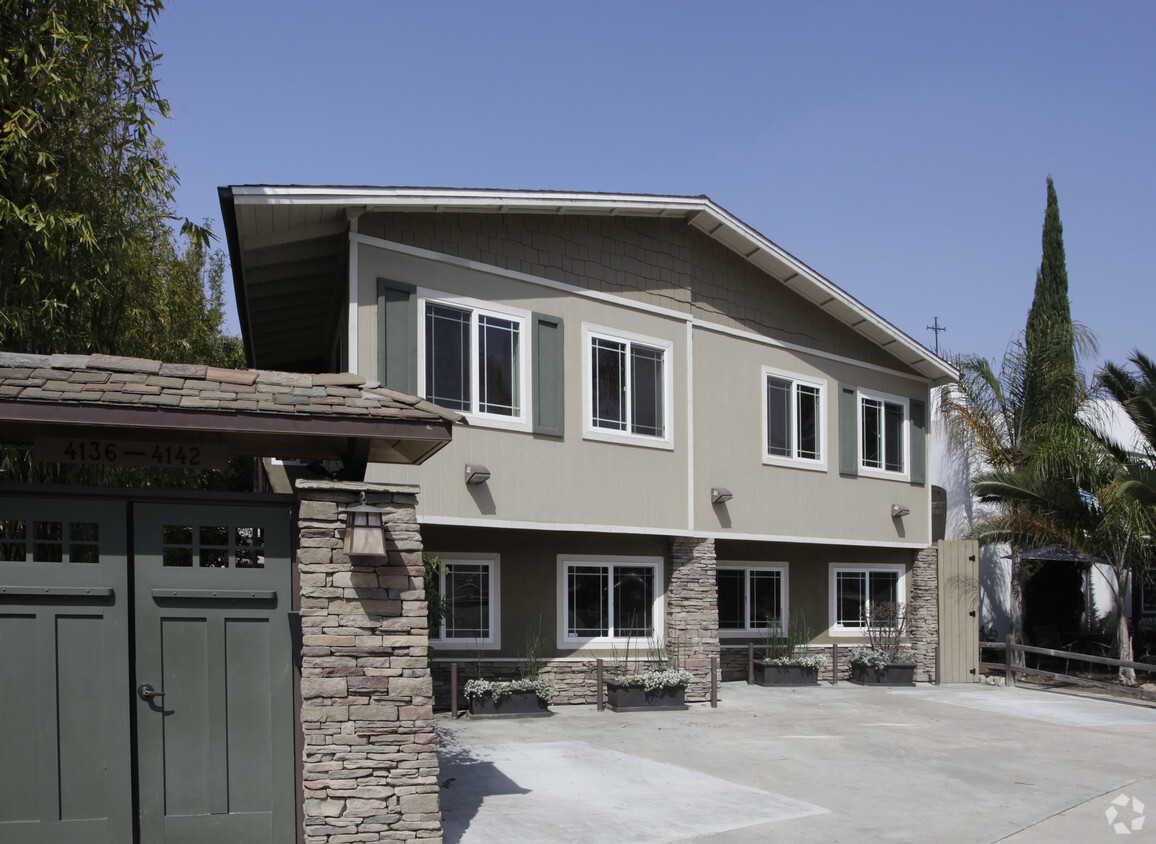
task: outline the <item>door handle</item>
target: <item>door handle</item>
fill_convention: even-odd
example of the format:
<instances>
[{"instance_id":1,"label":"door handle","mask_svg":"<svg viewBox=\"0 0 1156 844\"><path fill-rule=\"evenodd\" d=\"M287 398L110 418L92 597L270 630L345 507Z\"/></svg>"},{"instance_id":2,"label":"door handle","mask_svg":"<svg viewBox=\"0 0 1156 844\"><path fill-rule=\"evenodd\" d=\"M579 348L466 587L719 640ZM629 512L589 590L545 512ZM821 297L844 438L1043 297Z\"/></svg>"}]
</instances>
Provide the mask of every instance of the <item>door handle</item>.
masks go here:
<instances>
[{"instance_id":1,"label":"door handle","mask_svg":"<svg viewBox=\"0 0 1156 844\"><path fill-rule=\"evenodd\" d=\"M144 683L137 687L137 693L141 700L148 702L155 698L163 698L165 693L156 691L152 685L148 683Z\"/></svg>"}]
</instances>

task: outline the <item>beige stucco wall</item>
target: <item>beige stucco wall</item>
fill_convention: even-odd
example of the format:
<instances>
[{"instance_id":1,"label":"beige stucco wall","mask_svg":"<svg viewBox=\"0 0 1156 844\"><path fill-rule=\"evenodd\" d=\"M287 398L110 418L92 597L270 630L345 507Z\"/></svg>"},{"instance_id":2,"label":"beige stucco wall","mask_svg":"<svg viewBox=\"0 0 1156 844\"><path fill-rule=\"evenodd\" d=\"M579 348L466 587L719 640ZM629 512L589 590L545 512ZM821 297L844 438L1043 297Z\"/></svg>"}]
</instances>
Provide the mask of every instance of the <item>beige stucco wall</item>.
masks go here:
<instances>
[{"instance_id":1,"label":"beige stucco wall","mask_svg":"<svg viewBox=\"0 0 1156 844\"><path fill-rule=\"evenodd\" d=\"M707 330L694 331L695 504L695 529L726 534L765 534L784 537L819 537L831 540L926 543L930 541L930 488L925 484L866 476L848 477L839 474L839 385L843 383L905 398L927 401L927 383L830 359L811 356ZM764 366L823 383L825 436L822 446L826 468L822 470L763 463L765 382ZM711 505L709 487L724 486L734 494L727 504ZM897 520L890 517L892 503L908 507L911 513Z\"/></svg>"},{"instance_id":2,"label":"beige stucco wall","mask_svg":"<svg viewBox=\"0 0 1156 844\"><path fill-rule=\"evenodd\" d=\"M908 368L870 341L811 304L720 243L681 219L567 215L437 213L374 213L358 218L359 233L424 249L680 311L704 320L892 368Z\"/></svg>"},{"instance_id":3,"label":"beige stucco wall","mask_svg":"<svg viewBox=\"0 0 1156 844\"><path fill-rule=\"evenodd\" d=\"M377 378L376 279L382 276L446 294L454 294L563 318L565 329L565 439L534 435L531 431L489 428L480 423L455 428L452 443L422 467L371 466L369 478L377 481L420 483L423 491L420 511L425 516L554 524L615 525L661 529L685 529L687 522L688 442L686 321L625 308L478 271L364 246L359 256L359 296L364 305L359 310L359 367L368 377ZM604 442L583 437L583 324L627 332L671 343L673 411L670 421L673 449ZM479 463L491 469L491 479L481 486L464 484L464 465Z\"/></svg>"},{"instance_id":4,"label":"beige stucco wall","mask_svg":"<svg viewBox=\"0 0 1156 844\"><path fill-rule=\"evenodd\" d=\"M585 296L461 261L438 260L365 243L358 249L358 371L377 378L377 279L383 277L432 291L563 318L565 326L565 439L475 424L456 428L453 442L423 467L371 466L368 480L422 484L421 514L426 521L560 526L803 539L913 545L929 542L929 486L888 479L840 476L838 469L838 390L840 382L926 402L928 385L920 377L837 358L835 350L860 352L872 359L896 363L840 324L813 354L787 347L775 337L765 342L700 325L690 328L687 317L635 306L624 295ZM602 442L585 437L583 325L598 326L668 342L672 350L672 449ZM763 365L825 381L826 468L823 472L763 464ZM467 487L462 478L465 464L482 463L493 473L486 485ZM706 252L722 248L683 225L676 230ZM793 308L818 323L830 319L791 293ZM725 506L710 505L710 486L729 487L735 498ZM675 306L680 299L651 291L647 300ZM889 516L892 503L909 507L911 514L895 521ZM687 259L695 251L684 245L670 251ZM442 241L407 237L421 248ZM748 332L752 322L727 318ZM538 256L549 252L547 239Z\"/></svg>"}]
</instances>

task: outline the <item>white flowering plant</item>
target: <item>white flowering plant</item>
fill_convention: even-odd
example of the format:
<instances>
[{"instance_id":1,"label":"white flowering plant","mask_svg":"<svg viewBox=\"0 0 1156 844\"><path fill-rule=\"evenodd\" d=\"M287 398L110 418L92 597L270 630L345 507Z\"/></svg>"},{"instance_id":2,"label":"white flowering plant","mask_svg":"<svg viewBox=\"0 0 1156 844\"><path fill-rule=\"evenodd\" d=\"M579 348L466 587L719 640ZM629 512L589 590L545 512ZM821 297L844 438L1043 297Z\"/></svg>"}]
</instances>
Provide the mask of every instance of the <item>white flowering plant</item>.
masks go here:
<instances>
[{"instance_id":1,"label":"white flowering plant","mask_svg":"<svg viewBox=\"0 0 1156 844\"><path fill-rule=\"evenodd\" d=\"M523 678L509 681L474 679L467 681L464 687L464 693L467 699L489 696L496 703L512 692L533 690L539 698L548 703L552 700L556 690L555 685L550 681L538 678Z\"/></svg>"},{"instance_id":2,"label":"white flowering plant","mask_svg":"<svg viewBox=\"0 0 1156 844\"><path fill-rule=\"evenodd\" d=\"M781 666L799 666L810 669L823 670L828 666L828 659L823 655L794 655L789 657L780 657L762 660L765 664Z\"/></svg>"},{"instance_id":3,"label":"white flowering plant","mask_svg":"<svg viewBox=\"0 0 1156 844\"><path fill-rule=\"evenodd\" d=\"M623 685L640 686L646 691L653 691L660 688L672 688L685 687L690 683L692 676L688 670L681 668L669 668L669 667L635 674L617 674L614 679Z\"/></svg>"},{"instance_id":4,"label":"white flowering plant","mask_svg":"<svg viewBox=\"0 0 1156 844\"><path fill-rule=\"evenodd\" d=\"M851 655L851 663L881 670L894 663L914 663L914 656L912 650L904 648L891 652L869 646L852 648Z\"/></svg>"}]
</instances>

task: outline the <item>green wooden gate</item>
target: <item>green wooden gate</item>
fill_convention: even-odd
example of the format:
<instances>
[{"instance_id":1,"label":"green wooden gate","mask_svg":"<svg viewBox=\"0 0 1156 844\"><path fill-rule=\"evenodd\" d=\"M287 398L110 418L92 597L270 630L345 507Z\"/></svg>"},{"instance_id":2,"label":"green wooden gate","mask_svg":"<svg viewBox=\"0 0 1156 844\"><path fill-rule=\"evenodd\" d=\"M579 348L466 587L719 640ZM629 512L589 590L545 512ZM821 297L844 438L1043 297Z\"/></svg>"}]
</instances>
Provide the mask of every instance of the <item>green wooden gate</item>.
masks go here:
<instances>
[{"instance_id":1,"label":"green wooden gate","mask_svg":"<svg viewBox=\"0 0 1156 844\"><path fill-rule=\"evenodd\" d=\"M295 841L294 756L289 506L230 501L227 506L187 502L1 498L0 503L0 824L0 840L18 842L258 842Z\"/></svg>"}]
</instances>

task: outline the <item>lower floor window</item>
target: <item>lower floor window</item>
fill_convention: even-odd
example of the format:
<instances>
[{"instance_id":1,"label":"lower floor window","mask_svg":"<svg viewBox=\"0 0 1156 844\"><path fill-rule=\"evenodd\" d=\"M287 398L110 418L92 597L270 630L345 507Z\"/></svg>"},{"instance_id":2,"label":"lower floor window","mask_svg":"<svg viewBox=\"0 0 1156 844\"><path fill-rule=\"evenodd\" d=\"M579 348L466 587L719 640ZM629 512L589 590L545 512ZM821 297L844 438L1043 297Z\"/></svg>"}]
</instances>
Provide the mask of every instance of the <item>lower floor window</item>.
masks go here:
<instances>
[{"instance_id":1,"label":"lower floor window","mask_svg":"<svg viewBox=\"0 0 1156 844\"><path fill-rule=\"evenodd\" d=\"M781 629L785 611L786 586L785 569L780 567L732 567L719 564L716 574L720 631L765 631L768 627L773 630Z\"/></svg>"},{"instance_id":2,"label":"lower floor window","mask_svg":"<svg viewBox=\"0 0 1156 844\"><path fill-rule=\"evenodd\" d=\"M439 592L444 602L445 612L436 627L431 627L430 640L445 642L495 643L495 595L497 558L449 558L437 556L441 563L438 574Z\"/></svg>"},{"instance_id":3,"label":"lower floor window","mask_svg":"<svg viewBox=\"0 0 1156 844\"><path fill-rule=\"evenodd\" d=\"M883 605L895 607L903 602L903 565L891 566L867 567L835 566L832 573L832 630L859 631L865 629L875 609Z\"/></svg>"},{"instance_id":4,"label":"lower floor window","mask_svg":"<svg viewBox=\"0 0 1156 844\"><path fill-rule=\"evenodd\" d=\"M572 643L599 640L646 639L660 634L657 626L661 610L661 562L653 558L628 558L606 561L590 558L571 558L560 562L560 614L563 625L563 641Z\"/></svg>"}]
</instances>

